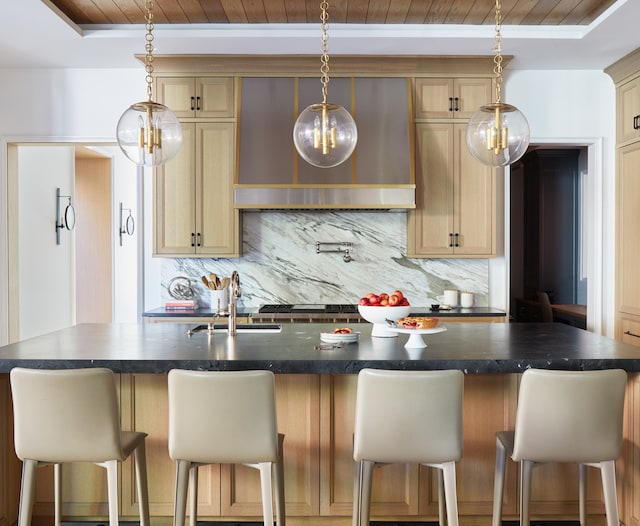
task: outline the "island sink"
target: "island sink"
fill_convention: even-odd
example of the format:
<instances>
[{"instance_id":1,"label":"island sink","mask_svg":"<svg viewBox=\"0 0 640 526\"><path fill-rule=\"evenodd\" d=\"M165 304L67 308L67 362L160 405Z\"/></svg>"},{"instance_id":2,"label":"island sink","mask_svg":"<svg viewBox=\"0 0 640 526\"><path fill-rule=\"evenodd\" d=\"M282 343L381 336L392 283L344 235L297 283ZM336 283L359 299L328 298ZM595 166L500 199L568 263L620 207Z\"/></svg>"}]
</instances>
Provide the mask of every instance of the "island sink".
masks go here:
<instances>
[{"instance_id":1,"label":"island sink","mask_svg":"<svg viewBox=\"0 0 640 526\"><path fill-rule=\"evenodd\" d=\"M236 326L237 333L280 333L282 330L282 324L242 323L241 323ZM188 330L187 333L190 336L198 332L228 332L228 325L225 323L213 323L211 324L202 324Z\"/></svg>"}]
</instances>

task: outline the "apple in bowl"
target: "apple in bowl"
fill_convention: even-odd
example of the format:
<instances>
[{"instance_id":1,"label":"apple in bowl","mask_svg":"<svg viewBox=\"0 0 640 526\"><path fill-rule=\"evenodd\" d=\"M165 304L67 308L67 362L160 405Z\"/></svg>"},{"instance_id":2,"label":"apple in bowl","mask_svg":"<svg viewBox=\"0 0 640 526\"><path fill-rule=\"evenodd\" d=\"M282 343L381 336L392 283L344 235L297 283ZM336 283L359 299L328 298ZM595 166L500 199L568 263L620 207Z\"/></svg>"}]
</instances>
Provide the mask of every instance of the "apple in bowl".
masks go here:
<instances>
[{"instance_id":1,"label":"apple in bowl","mask_svg":"<svg viewBox=\"0 0 640 526\"><path fill-rule=\"evenodd\" d=\"M386 320L396 320L408 316L410 312L410 306L408 301L404 296L401 291L397 290L391 294L381 293L379 294L371 293L364 296L359 300L358 310L361 317L374 325L371 334L376 337L397 337L397 333L389 330L389 326Z\"/></svg>"}]
</instances>

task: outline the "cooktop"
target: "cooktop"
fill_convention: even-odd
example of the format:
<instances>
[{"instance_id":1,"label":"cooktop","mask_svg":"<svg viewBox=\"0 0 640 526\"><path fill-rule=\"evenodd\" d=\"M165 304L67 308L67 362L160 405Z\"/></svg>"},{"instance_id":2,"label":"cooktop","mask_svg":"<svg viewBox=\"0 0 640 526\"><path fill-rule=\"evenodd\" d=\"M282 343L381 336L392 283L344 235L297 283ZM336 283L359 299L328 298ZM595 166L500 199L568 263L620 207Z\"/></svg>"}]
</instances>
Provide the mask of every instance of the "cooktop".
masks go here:
<instances>
[{"instance_id":1,"label":"cooktop","mask_svg":"<svg viewBox=\"0 0 640 526\"><path fill-rule=\"evenodd\" d=\"M357 305L353 304L267 304L260 307L258 311L260 313L282 313L286 314L295 313L305 314L312 313L328 314L345 313L358 313Z\"/></svg>"}]
</instances>

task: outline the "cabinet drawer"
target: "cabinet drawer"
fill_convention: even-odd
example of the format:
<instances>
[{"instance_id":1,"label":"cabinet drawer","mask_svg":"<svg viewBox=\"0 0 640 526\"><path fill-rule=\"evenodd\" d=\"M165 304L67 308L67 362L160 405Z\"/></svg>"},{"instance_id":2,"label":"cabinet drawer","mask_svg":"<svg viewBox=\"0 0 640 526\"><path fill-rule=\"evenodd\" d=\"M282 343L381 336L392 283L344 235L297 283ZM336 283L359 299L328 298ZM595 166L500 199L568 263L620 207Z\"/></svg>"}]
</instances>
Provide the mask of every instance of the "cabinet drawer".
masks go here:
<instances>
[{"instance_id":1,"label":"cabinet drawer","mask_svg":"<svg viewBox=\"0 0 640 526\"><path fill-rule=\"evenodd\" d=\"M635 318L627 317L622 317L620 321L620 330L621 336L620 338L624 343L628 343L640 347L640 317Z\"/></svg>"}]
</instances>

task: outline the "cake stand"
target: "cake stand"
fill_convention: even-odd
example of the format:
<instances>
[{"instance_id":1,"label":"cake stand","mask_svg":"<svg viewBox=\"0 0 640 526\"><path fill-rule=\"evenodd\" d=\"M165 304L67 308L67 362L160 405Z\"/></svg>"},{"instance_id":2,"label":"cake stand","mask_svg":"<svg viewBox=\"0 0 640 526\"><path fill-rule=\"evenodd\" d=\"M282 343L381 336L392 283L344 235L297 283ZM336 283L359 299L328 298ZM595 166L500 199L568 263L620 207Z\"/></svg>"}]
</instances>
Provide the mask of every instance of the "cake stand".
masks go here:
<instances>
[{"instance_id":1,"label":"cake stand","mask_svg":"<svg viewBox=\"0 0 640 526\"><path fill-rule=\"evenodd\" d=\"M388 327L387 330L394 332L411 335L405 345L405 348L410 349L419 349L427 347L427 345L423 339L423 335L440 333L446 331L446 327L439 327L437 326L433 328L423 329L415 329L399 327Z\"/></svg>"}]
</instances>

